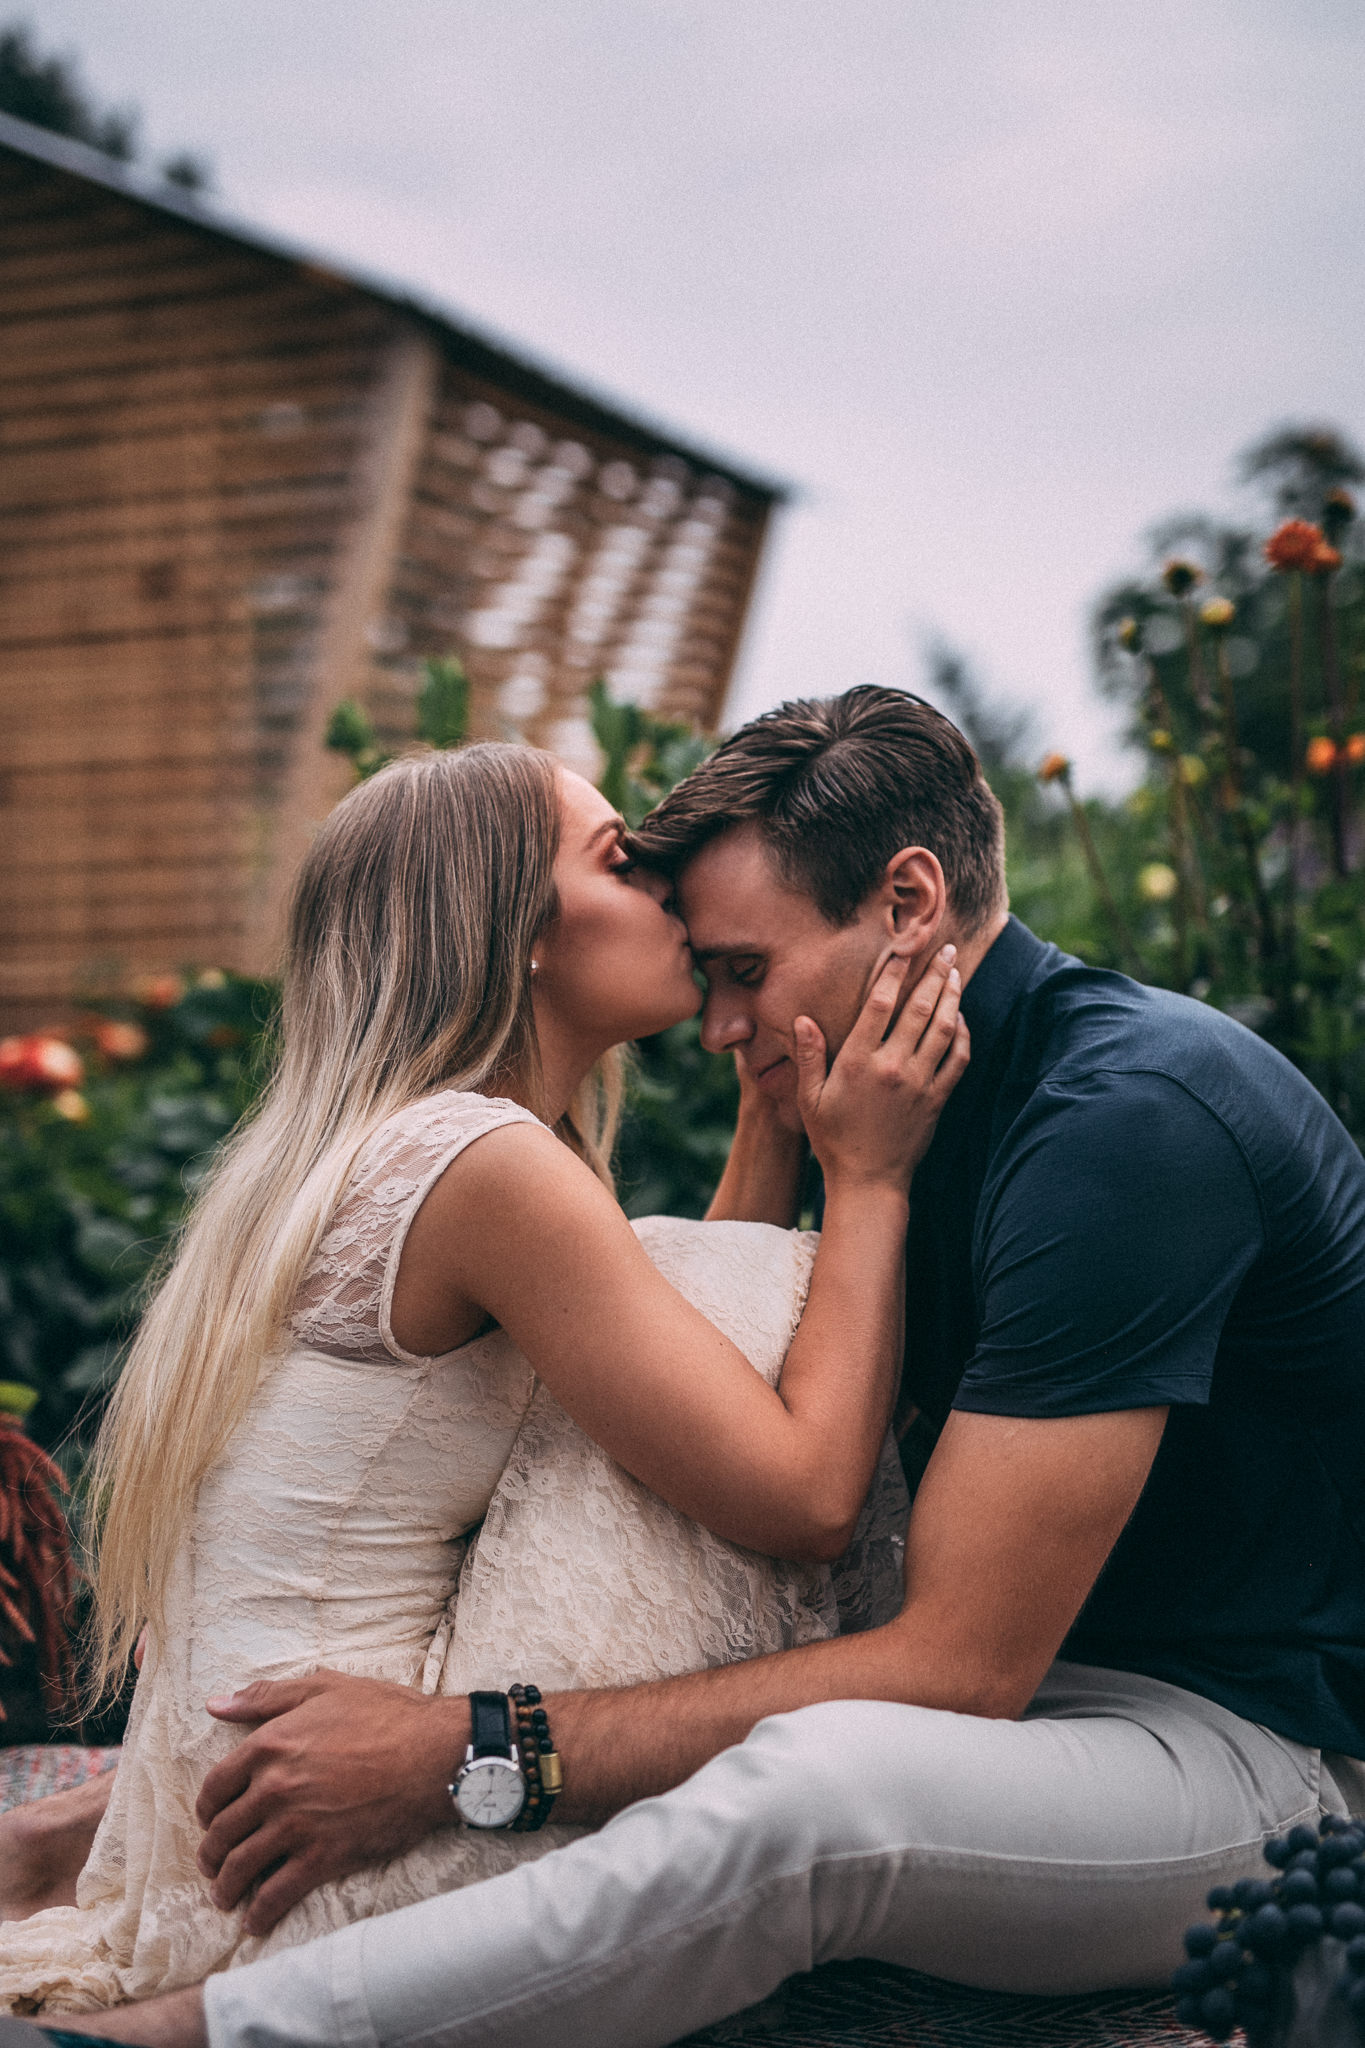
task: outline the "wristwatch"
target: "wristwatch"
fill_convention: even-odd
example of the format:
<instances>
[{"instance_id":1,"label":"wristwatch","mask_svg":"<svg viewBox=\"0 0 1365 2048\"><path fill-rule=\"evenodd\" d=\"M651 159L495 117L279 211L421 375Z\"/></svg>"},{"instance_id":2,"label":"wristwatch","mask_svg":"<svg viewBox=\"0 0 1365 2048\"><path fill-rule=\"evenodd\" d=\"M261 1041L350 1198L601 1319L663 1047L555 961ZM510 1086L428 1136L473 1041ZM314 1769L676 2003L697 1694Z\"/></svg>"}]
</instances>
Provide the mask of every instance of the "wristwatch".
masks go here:
<instances>
[{"instance_id":1,"label":"wristwatch","mask_svg":"<svg viewBox=\"0 0 1365 2048\"><path fill-rule=\"evenodd\" d=\"M519 1818L527 1799L527 1786L513 1734L507 1695L497 1692L474 1692L469 1695L471 1711L471 1737L464 1764L447 1790L467 1826L483 1830L508 1829Z\"/></svg>"}]
</instances>

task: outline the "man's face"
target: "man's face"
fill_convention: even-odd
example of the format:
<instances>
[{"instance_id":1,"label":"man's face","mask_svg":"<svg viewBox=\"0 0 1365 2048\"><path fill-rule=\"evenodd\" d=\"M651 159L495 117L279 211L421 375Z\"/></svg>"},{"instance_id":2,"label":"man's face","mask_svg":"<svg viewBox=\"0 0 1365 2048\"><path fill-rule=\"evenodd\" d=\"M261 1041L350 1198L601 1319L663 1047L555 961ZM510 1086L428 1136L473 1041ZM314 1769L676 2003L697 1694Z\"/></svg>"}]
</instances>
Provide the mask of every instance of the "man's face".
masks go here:
<instances>
[{"instance_id":1,"label":"man's face","mask_svg":"<svg viewBox=\"0 0 1365 2048\"><path fill-rule=\"evenodd\" d=\"M874 973L886 956L891 935L885 906L876 892L848 926L831 926L808 895L785 886L774 869L755 826L739 826L705 845L678 875L677 895L696 960L708 983L700 1035L711 1052L731 1050L759 1090L773 1102L783 1122L797 1129L794 1021L799 1015L811 1016L823 1032L832 1060L855 1021Z\"/></svg>"}]
</instances>

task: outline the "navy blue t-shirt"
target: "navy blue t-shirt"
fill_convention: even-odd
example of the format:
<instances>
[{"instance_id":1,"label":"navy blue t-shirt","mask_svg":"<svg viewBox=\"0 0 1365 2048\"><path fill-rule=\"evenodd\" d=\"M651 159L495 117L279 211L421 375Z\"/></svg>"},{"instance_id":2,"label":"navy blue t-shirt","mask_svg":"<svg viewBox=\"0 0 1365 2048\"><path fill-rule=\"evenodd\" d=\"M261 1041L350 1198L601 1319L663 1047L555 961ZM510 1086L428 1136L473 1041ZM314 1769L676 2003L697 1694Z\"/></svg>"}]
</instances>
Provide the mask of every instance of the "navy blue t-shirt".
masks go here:
<instances>
[{"instance_id":1,"label":"navy blue t-shirt","mask_svg":"<svg viewBox=\"0 0 1365 2048\"><path fill-rule=\"evenodd\" d=\"M1169 1404L1169 1421L1140 1501L1062 1650L1072 1660L1148 1674L1194 1691L1297 1741L1365 1758L1365 1161L1323 1099L1285 1059L1241 1025L1192 1000L1084 966L1011 920L963 992L973 1058L914 1181L908 1251L907 1390L934 1424L951 1410L1045 1418Z\"/></svg>"}]
</instances>

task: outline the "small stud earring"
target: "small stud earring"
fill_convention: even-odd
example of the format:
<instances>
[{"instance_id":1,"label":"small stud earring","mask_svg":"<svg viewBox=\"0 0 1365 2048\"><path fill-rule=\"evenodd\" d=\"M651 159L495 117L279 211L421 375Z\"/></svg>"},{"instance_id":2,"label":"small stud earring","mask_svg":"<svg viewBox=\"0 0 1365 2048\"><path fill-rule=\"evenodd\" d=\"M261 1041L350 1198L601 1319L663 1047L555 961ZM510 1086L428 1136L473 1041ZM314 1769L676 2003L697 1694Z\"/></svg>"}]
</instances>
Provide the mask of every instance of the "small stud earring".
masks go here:
<instances>
[{"instance_id":1,"label":"small stud earring","mask_svg":"<svg viewBox=\"0 0 1365 2048\"><path fill-rule=\"evenodd\" d=\"M532 975L538 974L539 968L538 963L533 957L530 963L530 971Z\"/></svg>"}]
</instances>

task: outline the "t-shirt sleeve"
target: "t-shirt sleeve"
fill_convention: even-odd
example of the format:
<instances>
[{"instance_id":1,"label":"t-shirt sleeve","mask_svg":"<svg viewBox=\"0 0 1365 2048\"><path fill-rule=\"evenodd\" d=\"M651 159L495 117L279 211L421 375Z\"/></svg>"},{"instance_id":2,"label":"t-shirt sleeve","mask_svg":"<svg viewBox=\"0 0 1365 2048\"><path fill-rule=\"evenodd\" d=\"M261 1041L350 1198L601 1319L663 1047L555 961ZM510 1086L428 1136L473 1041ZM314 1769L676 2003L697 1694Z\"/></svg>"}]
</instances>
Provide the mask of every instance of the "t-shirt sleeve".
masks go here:
<instances>
[{"instance_id":1,"label":"t-shirt sleeve","mask_svg":"<svg viewBox=\"0 0 1365 2048\"><path fill-rule=\"evenodd\" d=\"M1055 1084L1036 1095L998 1156L998 1168L984 1192L973 1259L981 1317L978 1341L953 1405L972 1412L1041 1417L1208 1401L1218 1341L1235 1293L1262 1244L1263 1224L1255 1186L1240 1148L1217 1116L1176 1082L1155 1074L1092 1073L1070 1087Z\"/></svg>"}]
</instances>

